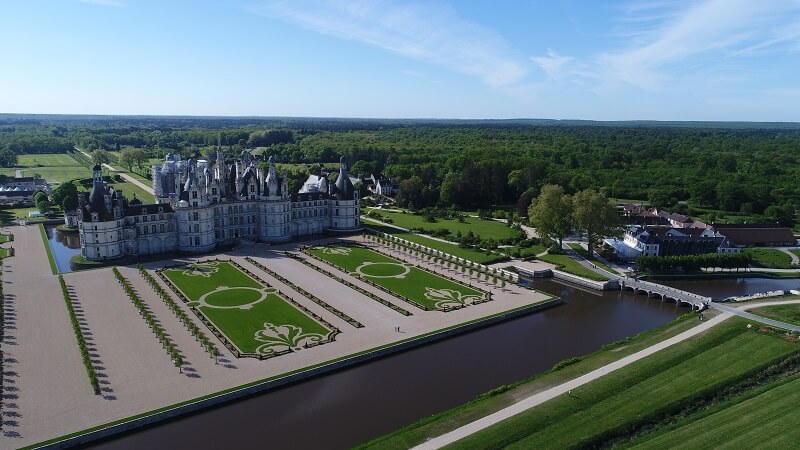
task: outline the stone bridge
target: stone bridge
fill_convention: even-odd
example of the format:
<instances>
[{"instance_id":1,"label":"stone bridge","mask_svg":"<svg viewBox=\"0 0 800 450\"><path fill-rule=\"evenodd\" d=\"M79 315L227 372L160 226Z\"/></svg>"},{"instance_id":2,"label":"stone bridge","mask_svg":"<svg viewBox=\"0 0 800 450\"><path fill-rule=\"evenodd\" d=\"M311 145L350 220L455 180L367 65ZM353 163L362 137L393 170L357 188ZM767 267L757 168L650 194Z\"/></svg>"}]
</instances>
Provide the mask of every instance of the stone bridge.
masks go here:
<instances>
[{"instance_id":1,"label":"stone bridge","mask_svg":"<svg viewBox=\"0 0 800 450\"><path fill-rule=\"evenodd\" d=\"M655 283L650 282L629 277L620 277L619 282L620 288L624 290L626 289L631 290L635 293L644 292L650 297L660 297L662 301L672 300L679 304L683 303L691 305L693 309L701 310L710 307L712 301L711 297L706 297L689 292Z\"/></svg>"}]
</instances>

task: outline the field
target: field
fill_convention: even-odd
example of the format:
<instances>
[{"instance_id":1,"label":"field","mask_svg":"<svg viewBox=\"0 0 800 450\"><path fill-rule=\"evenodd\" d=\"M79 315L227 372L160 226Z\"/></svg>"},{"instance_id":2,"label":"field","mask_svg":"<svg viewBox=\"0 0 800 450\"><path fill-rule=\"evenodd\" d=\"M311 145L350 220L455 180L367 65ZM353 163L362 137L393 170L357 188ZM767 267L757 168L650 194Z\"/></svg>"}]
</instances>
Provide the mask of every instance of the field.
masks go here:
<instances>
[{"instance_id":1,"label":"field","mask_svg":"<svg viewBox=\"0 0 800 450\"><path fill-rule=\"evenodd\" d=\"M79 163L68 154L64 153L62 154L49 154L19 155L17 166L9 168L0 168L0 174L14 176L18 169L23 169L23 176L31 176L38 174L51 183L57 182L62 183L73 179L91 177L91 171Z\"/></svg>"},{"instance_id":2,"label":"field","mask_svg":"<svg viewBox=\"0 0 800 450\"><path fill-rule=\"evenodd\" d=\"M454 448L497 448L507 446L518 448L558 448L603 446L618 438L627 438L641 429L645 425L665 426L671 416L690 406L705 406L710 399L760 370L777 363L800 350L798 342L789 342L776 335L760 333L757 328L747 329L745 320L731 319L702 335L673 346L563 395L484 430L456 443ZM700 433L697 437L715 448L727 439L736 439L737 434L717 435L713 439ZM783 398L778 405L771 406L769 410L786 409L795 403ZM800 416L795 414L790 426L788 430L796 429ZM738 420L745 419L740 415L733 417ZM790 404L780 406L785 400Z\"/></svg>"},{"instance_id":3,"label":"field","mask_svg":"<svg viewBox=\"0 0 800 450\"><path fill-rule=\"evenodd\" d=\"M354 247L316 247L308 250L309 253L359 277L399 295L427 308L444 310L455 307L461 307L483 298L483 294L477 290L456 282L422 270L413 266L365 248L353 246Z\"/></svg>"},{"instance_id":4,"label":"field","mask_svg":"<svg viewBox=\"0 0 800 450\"><path fill-rule=\"evenodd\" d=\"M637 442L634 448L687 448L698 449L735 448L795 448L799 439L800 411L796 406L800 400L800 377L796 376L788 380L770 384L758 390L755 395L740 402L735 402L712 408L701 416L679 422L678 426Z\"/></svg>"},{"instance_id":5,"label":"field","mask_svg":"<svg viewBox=\"0 0 800 450\"><path fill-rule=\"evenodd\" d=\"M792 304L787 305L781 305L767 306L751 310L750 312L758 315L796 325L800 325L800 305Z\"/></svg>"},{"instance_id":6,"label":"field","mask_svg":"<svg viewBox=\"0 0 800 450\"><path fill-rule=\"evenodd\" d=\"M590 279L596 281L607 281L608 278L592 271L582 265L567 255L548 254L538 257L539 260L556 265L558 269L568 273Z\"/></svg>"},{"instance_id":7,"label":"field","mask_svg":"<svg viewBox=\"0 0 800 450\"><path fill-rule=\"evenodd\" d=\"M470 231L476 235L478 235L483 239L490 239L501 240L515 236L515 230L511 229L503 222L492 220L484 220L474 217L465 217L463 222L460 222L456 219L450 219L436 218L436 222L427 222L423 216L406 213L393 212L380 209L376 209L381 215L392 219L394 225L407 229L412 228L422 228L428 230L448 229L453 236L459 231L465 236Z\"/></svg>"},{"instance_id":8,"label":"field","mask_svg":"<svg viewBox=\"0 0 800 450\"><path fill-rule=\"evenodd\" d=\"M382 225L368 218L364 218L362 222L365 225L380 232L386 233L425 246L441 251L466 260L482 264L489 264L495 262L507 260L509 258L502 254L483 251L470 248L463 248L453 243L445 242L392 227Z\"/></svg>"},{"instance_id":9,"label":"field","mask_svg":"<svg viewBox=\"0 0 800 450\"><path fill-rule=\"evenodd\" d=\"M784 252L779 250L768 248L748 248L744 249L745 254L750 254L753 258L753 262L756 266L770 268L781 268L785 269L792 268L790 256Z\"/></svg>"},{"instance_id":10,"label":"field","mask_svg":"<svg viewBox=\"0 0 800 450\"><path fill-rule=\"evenodd\" d=\"M300 350L303 345L324 341L333 331L296 308L278 295L274 288L265 287L230 263L209 261L184 267L168 269L163 272L191 301L190 305L200 310L242 352L269 356L279 352Z\"/></svg>"}]
</instances>

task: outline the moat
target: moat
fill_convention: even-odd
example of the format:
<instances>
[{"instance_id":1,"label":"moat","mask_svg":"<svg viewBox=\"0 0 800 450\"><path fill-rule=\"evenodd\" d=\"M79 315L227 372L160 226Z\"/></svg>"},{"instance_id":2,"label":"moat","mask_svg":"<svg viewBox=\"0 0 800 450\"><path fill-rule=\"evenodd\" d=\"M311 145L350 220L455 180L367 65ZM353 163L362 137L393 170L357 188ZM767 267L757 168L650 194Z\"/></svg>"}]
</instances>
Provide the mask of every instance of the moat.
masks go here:
<instances>
[{"instance_id":1,"label":"moat","mask_svg":"<svg viewBox=\"0 0 800 450\"><path fill-rule=\"evenodd\" d=\"M265 442L276 448L312 448L325 441L327 448L348 448L394 430L429 415L463 403L492 388L526 378L546 370L560 360L594 351L605 344L658 326L688 312L688 308L627 292L589 292L551 280L536 280L535 288L561 297L566 304L551 309L356 367L190 416L97 445L96 448L128 449L148 447L155 442L164 447L189 446L196 448L217 448L223 437L225 444L235 448L262 448ZM729 296L729 292L752 293L770 289L798 287L800 280L729 279L715 281L712 289L703 293L716 297ZM307 432L312 422L314 433Z\"/></svg>"}]
</instances>

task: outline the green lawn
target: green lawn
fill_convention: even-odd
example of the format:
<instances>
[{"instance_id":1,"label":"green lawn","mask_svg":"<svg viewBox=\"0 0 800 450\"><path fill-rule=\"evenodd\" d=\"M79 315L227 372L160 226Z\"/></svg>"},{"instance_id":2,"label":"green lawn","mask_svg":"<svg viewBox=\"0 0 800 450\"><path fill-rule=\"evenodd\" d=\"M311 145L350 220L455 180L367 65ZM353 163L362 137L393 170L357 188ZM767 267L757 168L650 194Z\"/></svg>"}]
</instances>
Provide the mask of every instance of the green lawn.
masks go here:
<instances>
[{"instance_id":1,"label":"green lawn","mask_svg":"<svg viewBox=\"0 0 800 450\"><path fill-rule=\"evenodd\" d=\"M478 250L471 248L463 248L454 243L445 242L427 237L380 224L368 218L364 218L363 223L367 226L377 231L393 235L406 240L438 250L466 260L482 264L488 264L499 261L508 260L507 256L497 253Z\"/></svg>"},{"instance_id":2,"label":"green lawn","mask_svg":"<svg viewBox=\"0 0 800 450\"><path fill-rule=\"evenodd\" d=\"M0 235L0 243L2 243L9 242L11 238L11 235L1 234Z\"/></svg>"},{"instance_id":3,"label":"green lawn","mask_svg":"<svg viewBox=\"0 0 800 450\"><path fill-rule=\"evenodd\" d=\"M800 249L791 249L790 252L800 257Z\"/></svg>"},{"instance_id":4,"label":"green lawn","mask_svg":"<svg viewBox=\"0 0 800 450\"><path fill-rule=\"evenodd\" d=\"M422 228L428 230L448 229L453 236L460 230L464 236L470 231L484 239L492 238L498 240L514 237L516 233L503 222L492 220L484 220L473 217L465 217L463 223L455 219L447 219L437 218L435 222L427 222L423 216L406 213L391 212L380 209L376 209L382 216L389 217L393 220L393 224L403 228Z\"/></svg>"},{"instance_id":5,"label":"green lawn","mask_svg":"<svg viewBox=\"0 0 800 450\"><path fill-rule=\"evenodd\" d=\"M274 289L265 289L261 283L246 274L230 263L209 261L186 267L168 269L163 272L189 299L195 302L199 301L203 295L210 294L203 303L196 306L218 329L224 333L241 352L267 355L280 350L299 350L303 344L317 342L324 339L333 331L300 310L275 293ZM218 287L233 288L220 291L216 291Z\"/></svg>"},{"instance_id":6,"label":"green lawn","mask_svg":"<svg viewBox=\"0 0 800 450\"><path fill-rule=\"evenodd\" d=\"M596 281L607 281L608 278L594 272L583 266L578 262L566 255L557 255L547 254L538 258L539 260L556 265L558 269L571 274L576 275Z\"/></svg>"},{"instance_id":7,"label":"green lawn","mask_svg":"<svg viewBox=\"0 0 800 450\"><path fill-rule=\"evenodd\" d=\"M768 248L745 248L744 253L752 255L754 265L761 267L774 268L781 268L785 269L792 268L790 256L784 252L779 250Z\"/></svg>"},{"instance_id":8,"label":"green lawn","mask_svg":"<svg viewBox=\"0 0 800 450\"><path fill-rule=\"evenodd\" d=\"M787 305L781 305L767 306L750 310L751 313L761 316L796 325L800 325L800 304L789 304Z\"/></svg>"},{"instance_id":9,"label":"green lawn","mask_svg":"<svg viewBox=\"0 0 800 450\"><path fill-rule=\"evenodd\" d=\"M309 249L309 253L361 278L377 285L430 309L444 309L462 306L484 297L482 292L451 280L422 270L411 265L362 247L353 246L351 247L317 247Z\"/></svg>"},{"instance_id":10,"label":"green lawn","mask_svg":"<svg viewBox=\"0 0 800 450\"><path fill-rule=\"evenodd\" d=\"M48 236L43 224L38 225L40 232L47 255L52 274L56 276L59 272L51 249L49 243Z\"/></svg>"},{"instance_id":11,"label":"green lawn","mask_svg":"<svg viewBox=\"0 0 800 450\"><path fill-rule=\"evenodd\" d=\"M699 324L693 315L687 314L654 329L604 346L595 352L560 363L550 370L509 386L501 386L479 396L470 402L425 418L392 433L383 436L361 446L360 448L395 449L410 448L419 444L431 437L438 436L493 413L512 404L520 399L546 390L637 352L689 329Z\"/></svg>"},{"instance_id":12,"label":"green lawn","mask_svg":"<svg viewBox=\"0 0 800 450\"><path fill-rule=\"evenodd\" d=\"M700 417L693 417L681 421L677 428L647 436L636 442L635 448L677 448L708 449L729 448L733 449L754 448L770 448L781 449L796 448L800 436L797 431L800 427L800 410L796 406L800 401L800 378L796 376L787 380L770 384L760 389L751 397L739 402L735 401L712 408Z\"/></svg>"},{"instance_id":13,"label":"green lawn","mask_svg":"<svg viewBox=\"0 0 800 450\"><path fill-rule=\"evenodd\" d=\"M737 318L724 322L705 334L680 343L648 357L554 399L475 434L454 444L453 448L498 448L508 446L515 448L563 448L600 446L616 437L631 436L645 424L679 412L683 407L719 392L769 365L780 362L800 349L798 342L789 342L776 335L765 335L755 329L746 329L746 321ZM720 438L735 439L735 433Z\"/></svg>"},{"instance_id":14,"label":"green lawn","mask_svg":"<svg viewBox=\"0 0 800 450\"><path fill-rule=\"evenodd\" d=\"M23 176L31 176L38 174L50 183L59 182L65 182L73 179L80 178L91 177L91 171L79 163L68 154L64 153L62 154L51 154L19 155L17 166L9 168L0 168L0 174L14 176L18 168L23 170Z\"/></svg>"},{"instance_id":15,"label":"green lawn","mask_svg":"<svg viewBox=\"0 0 800 450\"><path fill-rule=\"evenodd\" d=\"M580 244L576 243L572 243L568 246L575 251L584 258L593 263L599 267L613 274L618 272L612 268L595 257L589 255L588 251L583 248Z\"/></svg>"}]
</instances>

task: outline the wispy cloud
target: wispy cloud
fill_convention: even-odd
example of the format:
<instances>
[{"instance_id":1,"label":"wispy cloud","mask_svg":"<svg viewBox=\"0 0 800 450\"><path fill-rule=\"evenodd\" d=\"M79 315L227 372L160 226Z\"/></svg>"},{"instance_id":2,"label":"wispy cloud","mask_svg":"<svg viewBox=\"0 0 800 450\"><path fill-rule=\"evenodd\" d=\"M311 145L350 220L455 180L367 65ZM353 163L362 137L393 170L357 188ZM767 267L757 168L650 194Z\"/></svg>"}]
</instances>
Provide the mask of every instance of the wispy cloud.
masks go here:
<instances>
[{"instance_id":1,"label":"wispy cloud","mask_svg":"<svg viewBox=\"0 0 800 450\"><path fill-rule=\"evenodd\" d=\"M284 21L319 33L370 44L406 57L435 64L460 73L479 77L488 85L495 88L504 88L521 84L527 73L525 61L512 51L500 34L490 29L463 19L446 3L423 1L408 2L357 0L294 0L288 1L272 0L260 4L253 12L268 17Z\"/></svg>"},{"instance_id":2,"label":"wispy cloud","mask_svg":"<svg viewBox=\"0 0 800 450\"><path fill-rule=\"evenodd\" d=\"M99 5L104 6L118 7L119 8L125 7L128 5L126 3L120 0L77 0L82 3Z\"/></svg>"},{"instance_id":3,"label":"wispy cloud","mask_svg":"<svg viewBox=\"0 0 800 450\"><path fill-rule=\"evenodd\" d=\"M566 74L568 65L576 59L573 57L559 55L556 51L548 48L547 55L543 56L536 56L529 58L535 63L546 73L548 77L554 80L559 80Z\"/></svg>"},{"instance_id":4,"label":"wispy cloud","mask_svg":"<svg viewBox=\"0 0 800 450\"><path fill-rule=\"evenodd\" d=\"M626 8L624 19L630 25L628 35L631 39L631 46L624 50L604 53L597 56L595 61L601 70L611 78L646 89L654 89L663 85L671 71L692 69L695 57L703 56L703 66L725 59L750 55L757 51L771 50L796 51L800 42L800 2L793 0L708 0L700 2L640 2Z\"/></svg>"}]
</instances>

